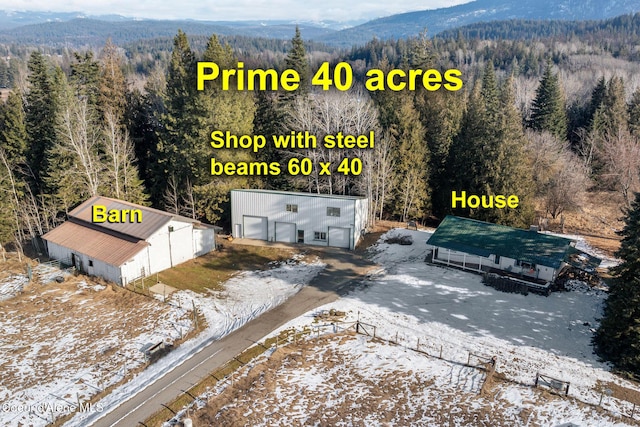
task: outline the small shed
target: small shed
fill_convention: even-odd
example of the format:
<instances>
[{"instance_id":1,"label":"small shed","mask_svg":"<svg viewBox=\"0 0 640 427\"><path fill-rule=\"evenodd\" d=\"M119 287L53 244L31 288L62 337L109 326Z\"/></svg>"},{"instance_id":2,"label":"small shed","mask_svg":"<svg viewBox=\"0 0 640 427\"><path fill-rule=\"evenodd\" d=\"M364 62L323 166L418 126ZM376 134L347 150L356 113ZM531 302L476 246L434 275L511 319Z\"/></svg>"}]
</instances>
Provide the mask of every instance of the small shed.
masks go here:
<instances>
[{"instance_id":1,"label":"small shed","mask_svg":"<svg viewBox=\"0 0 640 427\"><path fill-rule=\"evenodd\" d=\"M368 199L364 197L249 189L248 190L231 190L232 226L232 233L235 238L247 238L278 242L298 243L354 249L363 234L367 224Z\"/></svg>"}]
</instances>

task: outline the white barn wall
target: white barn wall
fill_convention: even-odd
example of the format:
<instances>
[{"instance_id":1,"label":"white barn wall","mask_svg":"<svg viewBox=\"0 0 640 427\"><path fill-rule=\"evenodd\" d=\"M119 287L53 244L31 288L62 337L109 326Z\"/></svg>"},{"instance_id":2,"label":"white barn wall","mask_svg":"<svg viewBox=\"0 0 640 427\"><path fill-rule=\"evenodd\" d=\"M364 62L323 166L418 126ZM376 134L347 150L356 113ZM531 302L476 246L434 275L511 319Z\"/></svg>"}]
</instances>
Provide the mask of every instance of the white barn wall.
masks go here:
<instances>
[{"instance_id":1,"label":"white barn wall","mask_svg":"<svg viewBox=\"0 0 640 427\"><path fill-rule=\"evenodd\" d=\"M169 239L171 254L171 261L174 266L194 258L193 241L193 224L176 221L170 221L168 227L173 227L173 231L169 233Z\"/></svg>"},{"instance_id":2,"label":"white barn wall","mask_svg":"<svg viewBox=\"0 0 640 427\"><path fill-rule=\"evenodd\" d=\"M76 252L70 249L52 242L47 242L47 249L50 258L63 261L70 264L73 253L81 264L82 271L90 275L99 276L116 283L121 283L121 278L120 269L116 266L111 265L99 260L90 258L88 255ZM89 266L89 261L93 261L93 266Z\"/></svg>"},{"instance_id":3,"label":"white barn wall","mask_svg":"<svg viewBox=\"0 0 640 427\"><path fill-rule=\"evenodd\" d=\"M267 241L276 241L275 228L275 223L292 223L296 224L295 236L297 241L298 230L304 230L304 244L328 246L329 227L349 228L349 248L353 249L366 225L367 207L366 199L351 197L338 196L334 197L312 194L242 190L231 190L232 218L232 233L236 233L240 224L242 228L242 235L233 237L245 237L244 217L267 217ZM340 216L336 217L327 215L327 207L340 208ZM327 234L327 239L322 241L314 239L314 232L322 232ZM288 204L298 206L298 213L285 211Z\"/></svg>"},{"instance_id":4,"label":"white barn wall","mask_svg":"<svg viewBox=\"0 0 640 427\"><path fill-rule=\"evenodd\" d=\"M215 229L207 227L208 228L193 228L193 252L195 257L201 256L210 252L215 249Z\"/></svg>"},{"instance_id":5,"label":"white barn wall","mask_svg":"<svg viewBox=\"0 0 640 427\"><path fill-rule=\"evenodd\" d=\"M133 280L143 276L147 276L152 273L150 265L150 258L149 256L151 247L147 246L146 248L139 252L131 259L120 266L122 281L122 286Z\"/></svg>"},{"instance_id":6,"label":"white barn wall","mask_svg":"<svg viewBox=\"0 0 640 427\"><path fill-rule=\"evenodd\" d=\"M67 248L52 242L47 242L47 251L50 258L61 261L66 263L70 263L71 255L71 250Z\"/></svg>"}]
</instances>

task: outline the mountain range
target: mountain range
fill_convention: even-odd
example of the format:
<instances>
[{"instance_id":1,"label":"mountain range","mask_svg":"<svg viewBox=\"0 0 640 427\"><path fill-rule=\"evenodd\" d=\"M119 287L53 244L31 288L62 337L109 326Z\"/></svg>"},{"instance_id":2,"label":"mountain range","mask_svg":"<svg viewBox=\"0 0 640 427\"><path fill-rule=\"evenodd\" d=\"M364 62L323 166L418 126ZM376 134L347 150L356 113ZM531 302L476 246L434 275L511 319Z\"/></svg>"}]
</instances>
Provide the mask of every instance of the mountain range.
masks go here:
<instances>
[{"instance_id":1,"label":"mountain range","mask_svg":"<svg viewBox=\"0 0 640 427\"><path fill-rule=\"evenodd\" d=\"M208 35L215 33L222 35L238 35L285 39L291 38L296 24L300 27L303 37L335 46L349 46L365 43L375 37L381 39L402 38L414 36L425 30L432 36L442 31L478 22L517 19L542 20L591 20L608 18L640 11L640 2L636 0L476 0L468 3L451 7L398 14L362 23L351 21L338 22L334 21L313 22L297 21L247 21L145 20L128 18L117 15L89 16L79 13L33 12L0 12L0 42L25 44L68 45L101 45L110 37L117 44L143 39L174 36L179 28L191 35Z\"/></svg>"}]
</instances>

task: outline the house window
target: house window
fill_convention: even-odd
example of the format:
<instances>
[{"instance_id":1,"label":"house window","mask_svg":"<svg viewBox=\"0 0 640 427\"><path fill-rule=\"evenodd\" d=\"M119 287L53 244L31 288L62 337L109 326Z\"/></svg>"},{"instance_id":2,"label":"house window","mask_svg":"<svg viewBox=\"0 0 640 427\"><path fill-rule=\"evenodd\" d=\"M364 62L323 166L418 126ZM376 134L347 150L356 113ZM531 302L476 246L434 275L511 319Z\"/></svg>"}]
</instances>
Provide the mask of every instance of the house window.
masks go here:
<instances>
[{"instance_id":1,"label":"house window","mask_svg":"<svg viewBox=\"0 0 640 427\"><path fill-rule=\"evenodd\" d=\"M520 266L521 267L525 270L535 270L536 265L533 263L525 262L517 260L516 265Z\"/></svg>"},{"instance_id":2,"label":"house window","mask_svg":"<svg viewBox=\"0 0 640 427\"><path fill-rule=\"evenodd\" d=\"M327 207L327 216L338 217L340 217L340 208L332 207Z\"/></svg>"},{"instance_id":3,"label":"house window","mask_svg":"<svg viewBox=\"0 0 640 427\"><path fill-rule=\"evenodd\" d=\"M325 241L326 241L327 237L327 236L326 232L314 232L314 240Z\"/></svg>"},{"instance_id":4,"label":"house window","mask_svg":"<svg viewBox=\"0 0 640 427\"><path fill-rule=\"evenodd\" d=\"M94 261L90 260L88 262L89 267L93 267L93 262Z\"/></svg>"},{"instance_id":5,"label":"house window","mask_svg":"<svg viewBox=\"0 0 640 427\"><path fill-rule=\"evenodd\" d=\"M495 255L495 261L494 259L495 264L500 264L500 255Z\"/></svg>"},{"instance_id":6,"label":"house window","mask_svg":"<svg viewBox=\"0 0 640 427\"><path fill-rule=\"evenodd\" d=\"M286 204L286 211L288 212L297 213L298 211L298 205L296 204Z\"/></svg>"}]
</instances>

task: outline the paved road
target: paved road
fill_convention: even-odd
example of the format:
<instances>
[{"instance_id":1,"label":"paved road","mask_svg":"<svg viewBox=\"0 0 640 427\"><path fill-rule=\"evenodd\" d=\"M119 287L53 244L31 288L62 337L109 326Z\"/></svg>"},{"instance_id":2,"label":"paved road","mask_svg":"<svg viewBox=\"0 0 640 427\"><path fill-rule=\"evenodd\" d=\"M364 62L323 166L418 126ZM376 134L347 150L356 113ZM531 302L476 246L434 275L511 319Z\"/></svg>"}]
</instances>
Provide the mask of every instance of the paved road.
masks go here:
<instances>
[{"instance_id":1,"label":"paved road","mask_svg":"<svg viewBox=\"0 0 640 427\"><path fill-rule=\"evenodd\" d=\"M132 398L114 408L108 413L94 423L96 427L117 426L129 427L137 425L162 408L160 404L167 404L184 391L190 388L213 371L274 330L291 320L315 308L333 301L348 291L370 269L375 266L352 252L330 249L322 249L322 259L328 266L313 279L311 283L281 305L263 314L220 340L213 342L178 366Z\"/></svg>"}]
</instances>

